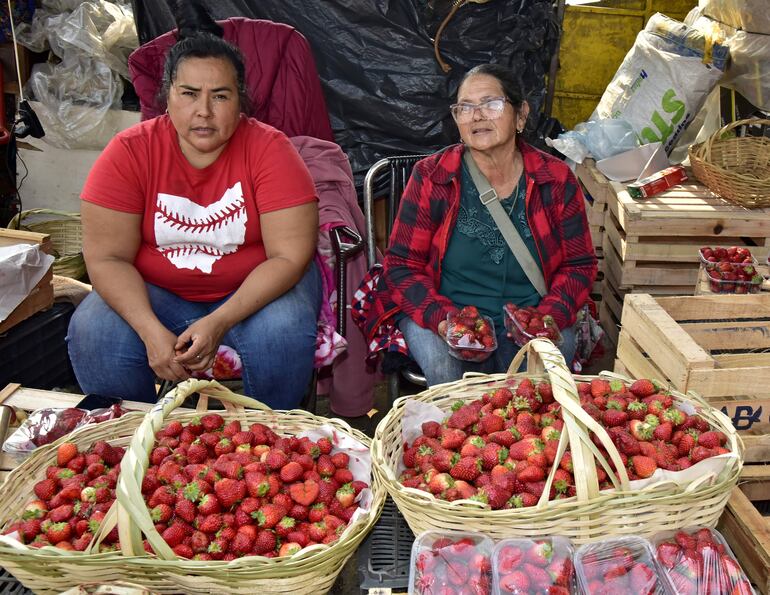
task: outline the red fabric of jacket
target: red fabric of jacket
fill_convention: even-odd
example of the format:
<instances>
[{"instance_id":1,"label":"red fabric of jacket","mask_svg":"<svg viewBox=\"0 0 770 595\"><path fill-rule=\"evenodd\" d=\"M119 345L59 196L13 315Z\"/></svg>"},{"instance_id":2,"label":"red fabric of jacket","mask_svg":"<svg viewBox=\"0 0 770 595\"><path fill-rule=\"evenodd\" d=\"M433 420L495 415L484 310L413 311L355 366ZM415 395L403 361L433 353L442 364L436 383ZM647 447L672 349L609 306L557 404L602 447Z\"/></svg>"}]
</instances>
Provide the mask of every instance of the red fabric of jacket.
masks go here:
<instances>
[{"instance_id":1,"label":"red fabric of jacket","mask_svg":"<svg viewBox=\"0 0 770 595\"><path fill-rule=\"evenodd\" d=\"M421 326L437 331L438 325L455 308L451 301L438 293L441 276L441 265L458 213L460 198L461 164L464 146L459 143L426 158L416 164L399 206L372 306L369 310L364 331L368 340L372 340L381 324L386 323L397 312L404 312ZM560 328L571 326L579 309L586 301L597 272L597 261L591 240L582 191L570 169L559 160L519 140L518 147L523 156L526 179L526 216L535 241L548 292L541 301L537 309L552 316Z\"/></svg>"},{"instance_id":2,"label":"red fabric of jacket","mask_svg":"<svg viewBox=\"0 0 770 595\"><path fill-rule=\"evenodd\" d=\"M264 20L235 17L218 22L224 30L224 39L239 48L244 56L246 87L251 106L247 114L282 131L289 137L303 135L334 141L332 130L320 82L311 50L306 38L291 26ZM176 31L170 31L137 48L129 57L128 63L132 81L139 97L143 120L162 114L166 106L156 98L160 88L166 54L176 40Z\"/></svg>"}]
</instances>

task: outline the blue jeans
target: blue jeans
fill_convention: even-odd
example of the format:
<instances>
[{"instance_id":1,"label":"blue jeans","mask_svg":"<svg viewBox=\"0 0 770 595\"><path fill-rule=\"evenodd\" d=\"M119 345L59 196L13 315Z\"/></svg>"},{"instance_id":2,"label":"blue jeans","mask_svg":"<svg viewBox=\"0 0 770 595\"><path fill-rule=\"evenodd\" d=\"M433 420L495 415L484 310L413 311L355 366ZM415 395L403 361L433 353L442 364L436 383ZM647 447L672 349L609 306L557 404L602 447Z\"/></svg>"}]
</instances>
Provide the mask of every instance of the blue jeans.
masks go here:
<instances>
[{"instance_id":1,"label":"blue jeans","mask_svg":"<svg viewBox=\"0 0 770 595\"><path fill-rule=\"evenodd\" d=\"M498 349L486 360L480 363L461 361L449 355L449 348L446 342L436 333L420 326L409 317L405 317L397 324L405 337L411 355L421 369L429 386L461 379L465 372L479 372L489 374L506 372L510 364L520 347L507 336L504 328L497 333ZM574 327L560 330L564 340L560 350L569 366L575 355L576 339Z\"/></svg>"},{"instance_id":2,"label":"blue jeans","mask_svg":"<svg viewBox=\"0 0 770 595\"><path fill-rule=\"evenodd\" d=\"M317 321L322 296L321 278L314 262L296 286L249 317L234 326L225 334L222 343L236 349L242 361L244 390L246 394L273 408L291 408L298 405L308 387L313 370ZM93 290L76 310L71 319L67 336L69 354L78 383L84 392L118 396L129 400L156 402L155 376L148 363L145 346L135 331ZM212 312L228 298L213 302L194 302L185 300L166 290L146 283L152 309L162 323L176 336L197 320Z\"/></svg>"}]
</instances>

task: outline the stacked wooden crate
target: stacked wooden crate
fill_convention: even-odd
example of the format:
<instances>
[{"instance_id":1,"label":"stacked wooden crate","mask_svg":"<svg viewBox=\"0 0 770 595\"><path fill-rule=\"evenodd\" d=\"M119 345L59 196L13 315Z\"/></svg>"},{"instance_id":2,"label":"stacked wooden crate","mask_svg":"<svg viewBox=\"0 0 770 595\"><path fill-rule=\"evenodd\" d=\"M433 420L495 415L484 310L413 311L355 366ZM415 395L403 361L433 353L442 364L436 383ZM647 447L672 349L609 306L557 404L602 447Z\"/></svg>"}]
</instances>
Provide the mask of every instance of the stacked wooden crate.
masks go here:
<instances>
[{"instance_id":1,"label":"stacked wooden crate","mask_svg":"<svg viewBox=\"0 0 770 595\"><path fill-rule=\"evenodd\" d=\"M598 274L592 290L592 298L598 303L602 298L602 286L605 274L603 252L604 225L605 215L612 190L609 186L609 181L596 169L594 160L587 159L581 164L577 164L575 172L578 179L581 184L585 197L585 207L594 249L595 249L599 265Z\"/></svg>"},{"instance_id":2,"label":"stacked wooden crate","mask_svg":"<svg viewBox=\"0 0 770 595\"><path fill-rule=\"evenodd\" d=\"M641 200L632 199L623 185L610 181L603 237L604 280L600 310L600 318L608 335L616 344L624 296L630 293L645 293L653 295L693 295L695 291L700 264L698 250L703 246L747 246L760 262L764 262L770 250L770 209L748 209L725 200L698 183L685 183L653 197Z\"/></svg>"}]
</instances>

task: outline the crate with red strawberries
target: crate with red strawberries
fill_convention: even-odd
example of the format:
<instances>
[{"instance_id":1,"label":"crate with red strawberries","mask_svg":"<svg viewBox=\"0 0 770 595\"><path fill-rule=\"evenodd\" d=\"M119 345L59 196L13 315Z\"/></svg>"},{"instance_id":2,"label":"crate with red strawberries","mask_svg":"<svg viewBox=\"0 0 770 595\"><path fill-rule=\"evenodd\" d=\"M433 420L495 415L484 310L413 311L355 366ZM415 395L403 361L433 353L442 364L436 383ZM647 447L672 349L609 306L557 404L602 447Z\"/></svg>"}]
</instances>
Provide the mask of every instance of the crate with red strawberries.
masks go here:
<instances>
[{"instance_id":1,"label":"crate with red strawberries","mask_svg":"<svg viewBox=\"0 0 770 595\"><path fill-rule=\"evenodd\" d=\"M409 583L409 593L416 595L453 595L463 593L470 593L478 595L488 595L491 591L491 558L495 542L481 533L473 532L426 531L417 536L412 547Z\"/></svg>"},{"instance_id":2,"label":"crate with red strawberries","mask_svg":"<svg viewBox=\"0 0 770 595\"><path fill-rule=\"evenodd\" d=\"M513 341L522 346L536 337L542 337L550 339L554 344L560 345L564 342L557 325L550 315L544 315L533 307L518 307L511 302L503 306L505 327Z\"/></svg>"},{"instance_id":3,"label":"crate with red strawberries","mask_svg":"<svg viewBox=\"0 0 770 595\"><path fill-rule=\"evenodd\" d=\"M676 531L666 531L657 534L651 539L658 563L665 573L675 595L757 595L723 537L718 531L705 527L692 527Z\"/></svg>"},{"instance_id":4,"label":"crate with red strawberries","mask_svg":"<svg viewBox=\"0 0 770 595\"><path fill-rule=\"evenodd\" d=\"M569 595L577 592L573 563L573 548L568 538L557 536L539 539L505 539L498 542L492 555L492 567L493 593L497 595L523 595L533 593L546 593L550 595Z\"/></svg>"},{"instance_id":5,"label":"crate with red strawberries","mask_svg":"<svg viewBox=\"0 0 770 595\"><path fill-rule=\"evenodd\" d=\"M732 246L728 248L720 247L702 247L699 251L702 273L708 281L709 288L712 293L735 293L739 294L758 293L761 289L763 278L757 269L757 261L746 247Z\"/></svg>"},{"instance_id":6,"label":"crate with red strawberries","mask_svg":"<svg viewBox=\"0 0 770 595\"><path fill-rule=\"evenodd\" d=\"M577 578L582 592L589 595L665 595L669 593L668 583L656 561L652 547L648 541L639 537L629 536L608 539L583 545L575 553L574 561Z\"/></svg>"},{"instance_id":7,"label":"crate with red strawberries","mask_svg":"<svg viewBox=\"0 0 770 595\"><path fill-rule=\"evenodd\" d=\"M446 342L449 347L449 354L457 359L474 362L482 362L489 358L497 348L497 341L494 323L492 319L479 313L475 306L464 306L459 312L447 314Z\"/></svg>"}]
</instances>

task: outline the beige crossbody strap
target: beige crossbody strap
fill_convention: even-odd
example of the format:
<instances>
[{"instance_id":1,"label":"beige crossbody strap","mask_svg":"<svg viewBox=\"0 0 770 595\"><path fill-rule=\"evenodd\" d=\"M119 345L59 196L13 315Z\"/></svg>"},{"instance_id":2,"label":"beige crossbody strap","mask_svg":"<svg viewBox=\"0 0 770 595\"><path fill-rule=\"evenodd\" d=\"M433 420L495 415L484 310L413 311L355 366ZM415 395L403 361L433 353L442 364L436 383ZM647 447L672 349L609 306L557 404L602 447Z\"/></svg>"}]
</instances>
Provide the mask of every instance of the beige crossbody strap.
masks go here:
<instances>
[{"instance_id":1,"label":"beige crossbody strap","mask_svg":"<svg viewBox=\"0 0 770 595\"><path fill-rule=\"evenodd\" d=\"M500 202L498 195L476 164L469 150L464 151L464 160L469 170L472 179L479 193L481 201L488 209L497 226L522 268L531 283L542 297L547 293L545 282L541 271Z\"/></svg>"}]
</instances>

